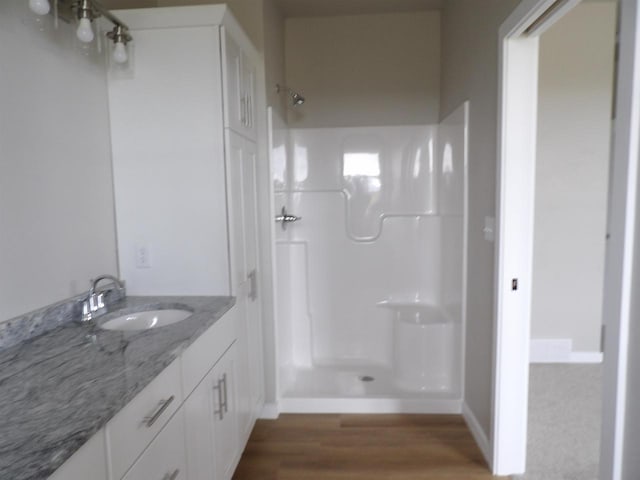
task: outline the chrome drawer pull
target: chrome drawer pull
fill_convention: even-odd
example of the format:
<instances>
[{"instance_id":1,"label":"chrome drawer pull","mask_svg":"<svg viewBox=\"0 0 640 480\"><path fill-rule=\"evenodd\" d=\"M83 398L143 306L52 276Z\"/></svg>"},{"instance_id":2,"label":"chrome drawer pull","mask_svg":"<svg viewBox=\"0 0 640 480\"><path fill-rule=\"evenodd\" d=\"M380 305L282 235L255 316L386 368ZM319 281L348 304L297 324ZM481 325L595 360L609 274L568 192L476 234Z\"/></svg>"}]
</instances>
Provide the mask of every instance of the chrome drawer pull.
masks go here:
<instances>
[{"instance_id":1,"label":"chrome drawer pull","mask_svg":"<svg viewBox=\"0 0 640 480\"><path fill-rule=\"evenodd\" d=\"M161 400L158 410L150 416L144 418L145 423L148 428L153 426L158 419L175 399L173 395L166 400Z\"/></svg>"},{"instance_id":2,"label":"chrome drawer pull","mask_svg":"<svg viewBox=\"0 0 640 480\"><path fill-rule=\"evenodd\" d=\"M215 390L217 390L218 394L218 404L219 408L215 409L214 407L214 415L218 415L219 419L219 420L223 420L224 416L224 407L222 387L221 384L222 384L222 380L218 380L217 385L212 388Z\"/></svg>"},{"instance_id":3,"label":"chrome drawer pull","mask_svg":"<svg viewBox=\"0 0 640 480\"><path fill-rule=\"evenodd\" d=\"M162 480L175 480L178 476L180 471L181 470L177 469L172 473L168 473L164 476Z\"/></svg>"},{"instance_id":4,"label":"chrome drawer pull","mask_svg":"<svg viewBox=\"0 0 640 480\"><path fill-rule=\"evenodd\" d=\"M227 375L225 372L223 375L222 382L224 386L224 404L220 406L222 407L220 408L224 407L224 412L227 413L228 411L228 401L227 380Z\"/></svg>"}]
</instances>

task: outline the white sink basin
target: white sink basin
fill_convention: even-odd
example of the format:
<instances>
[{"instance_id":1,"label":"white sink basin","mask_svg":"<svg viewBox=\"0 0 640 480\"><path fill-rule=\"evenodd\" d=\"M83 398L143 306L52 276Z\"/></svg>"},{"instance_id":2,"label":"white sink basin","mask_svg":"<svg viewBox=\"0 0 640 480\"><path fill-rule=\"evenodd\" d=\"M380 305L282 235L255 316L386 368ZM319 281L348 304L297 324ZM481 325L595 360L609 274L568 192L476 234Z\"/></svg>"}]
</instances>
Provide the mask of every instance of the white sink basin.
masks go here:
<instances>
[{"instance_id":1,"label":"white sink basin","mask_svg":"<svg viewBox=\"0 0 640 480\"><path fill-rule=\"evenodd\" d=\"M164 309L160 310L151 310L126 314L109 320L100 324L100 328L108 330L117 330L128 331L145 330L170 325L181 321L191 316L193 312L187 310L175 309Z\"/></svg>"}]
</instances>

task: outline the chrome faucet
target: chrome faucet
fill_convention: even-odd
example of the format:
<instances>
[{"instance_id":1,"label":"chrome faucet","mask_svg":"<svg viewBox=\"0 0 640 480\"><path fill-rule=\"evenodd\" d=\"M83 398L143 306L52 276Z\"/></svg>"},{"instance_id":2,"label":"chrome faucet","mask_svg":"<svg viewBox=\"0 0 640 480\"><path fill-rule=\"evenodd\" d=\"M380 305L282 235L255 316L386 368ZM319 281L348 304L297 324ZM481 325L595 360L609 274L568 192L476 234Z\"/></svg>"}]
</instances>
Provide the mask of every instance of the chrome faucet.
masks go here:
<instances>
[{"instance_id":1,"label":"chrome faucet","mask_svg":"<svg viewBox=\"0 0 640 480\"><path fill-rule=\"evenodd\" d=\"M124 296L126 291L124 282L117 278L111 275L100 275L97 278L90 280L90 287L87 298L83 304L82 322L90 321L103 314L107 311L105 303L104 291L96 293L96 290L98 283L104 280L110 280L116 285L116 290Z\"/></svg>"}]
</instances>

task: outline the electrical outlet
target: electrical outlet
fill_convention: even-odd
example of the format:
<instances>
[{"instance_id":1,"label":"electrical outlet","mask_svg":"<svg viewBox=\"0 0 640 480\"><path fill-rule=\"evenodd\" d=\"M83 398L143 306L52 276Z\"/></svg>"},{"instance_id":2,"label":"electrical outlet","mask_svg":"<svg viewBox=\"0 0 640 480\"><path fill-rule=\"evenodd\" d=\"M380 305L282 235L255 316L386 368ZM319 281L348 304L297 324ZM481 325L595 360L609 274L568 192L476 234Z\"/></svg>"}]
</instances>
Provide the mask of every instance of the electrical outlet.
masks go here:
<instances>
[{"instance_id":1,"label":"electrical outlet","mask_svg":"<svg viewBox=\"0 0 640 480\"><path fill-rule=\"evenodd\" d=\"M148 244L138 244L135 248L135 262L136 268L140 269L151 268L152 266L151 257L151 253L150 248Z\"/></svg>"}]
</instances>

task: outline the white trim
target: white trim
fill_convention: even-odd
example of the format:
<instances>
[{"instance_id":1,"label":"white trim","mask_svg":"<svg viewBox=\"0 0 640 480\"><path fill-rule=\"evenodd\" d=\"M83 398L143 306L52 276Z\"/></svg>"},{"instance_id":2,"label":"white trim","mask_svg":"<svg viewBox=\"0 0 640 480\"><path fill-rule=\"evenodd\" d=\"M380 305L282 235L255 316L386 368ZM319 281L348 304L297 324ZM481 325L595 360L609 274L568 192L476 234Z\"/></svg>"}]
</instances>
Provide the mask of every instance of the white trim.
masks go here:
<instances>
[{"instance_id":1,"label":"white trim","mask_svg":"<svg viewBox=\"0 0 640 480\"><path fill-rule=\"evenodd\" d=\"M466 402L462 405L462 414L470 431L482 453L488 465L490 465L492 457L491 454L491 446L485 432L481 426L473 412Z\"/></svg>"},{"instance_id":2,"label":"white trim","mask_svg":"<svg viewBox=\"0 0 640 480\"><path fill-rule=\"evenodd\" d=\"M566 363L570 361L572 352L572 339L564 339L530 339L530 354L529 359L530 363Z\"/></svg>"},{"instance_id":3,"label":"white trim","mask_svg":"<svg viewBox=\"0 0 640 480\"><path fill-rule=\"evenodd\" d=\"M405 399L371 398L282 398L280 402L280 413L321 413L325 414L332 413L357 414L388 414L403 413L426 414L462 414L462 400L442 399Z\"/></svg>"},{"instance_id":4,"label":"white trim","mask_svg":"<svg viewBox=\"0 0 640 480\"><path fill-rule=\"evenodd\" d=\"M609 207L607 252L605 267L604 316L606 328L603 385L604 393L599 479L605 480L621 480L624 465L637 465L635 459L625 459L626 389L626 381L628 373L629 333L632 311L635 239L636 233L636 212L638 197L638 161L640 146L640 15L637 0L621 0L620 11L617 95L611 188ZM637 477L632 470L626 473L625 478Z\"/></svg>"},{"instance_id":5,"label":"white trim","mask_svg":"<svg viewBox=\"0 0 640 480\"><path fill-rule=\"evenodd\" d=\"M468 291L469 226L469 132L470 110L470 103L468 99L463 105L464 109L464 179L463 202L463 245L462 300L462 331L461 378L461 396L465 399L466 371L467 333L468 311L468 303L467 299Z\"/></svg>"},{"instance_id":6,"label":"white trim","mask_svg":"<svg viewBox=\"0 0 640 480\"><path fill-rule=\"evenodd\" d=\"M531 293L533 250L536 136L538 38L503 39L500 55L506 66L501 75L502 85L499 151L497 214L495 309L494 395L492 435L493 456L491 465L494 475L524 474L526 459ZM517 289L513 290L511 282L517 278Z\"/></svg>"},{"instance_id":7,"label":"white trim","mask_svg":"<svg viewBox=\"0 0 640 480\"><path fill-rule=\"evenodd\" d=\"M575 352L572 352L568 363L577 364L599 364L603 363L603 353L596 351L579 351Z\"/></svg>"},{"instance_id":8,"label":"white trim","mask_svg":"<svg viewBox=\"0 0 640 480\"><path fill-rule=\"evenodd\" d=\"M571 339L531 339L530 360L530 364L562 364L566 363L573 364L598 364L603 362L603 354L599 351L573 351Z\"/></svg>"},{"instance_id":9,"label":"white trim","mask_svg":"<svg viewBox=\"0 0 640 480\"><path fill-rule=\"evenodd\" d=\"M262 410L259 415L259 419L266 419L273 420L278 419L279 415L280 415L280 411L279 407L277 403L267 403L263 405Z\"/></svg>"},{"instance_id":10,"label":"white trim","mask_svg":"<svg viewBox=\"0 0 640 480\"><path fill-rule=\"evenodd\" d=\"M511 475L524 473L526 464L531 298L533 252L538 76L538 37L534 34L524 37L525 32L556 0L523 0L500 28L499 41L498 167L497 176L496 207L497 236L496 241L494 290L495 294L493 414L491 442L492 449L491 468L495 475ZM566 4L551 15L535 30L538 35L577 4L579 0L568 0ZM517 279L517 289L512 288L512 281Z\"/></svg>"}]
</instances>

